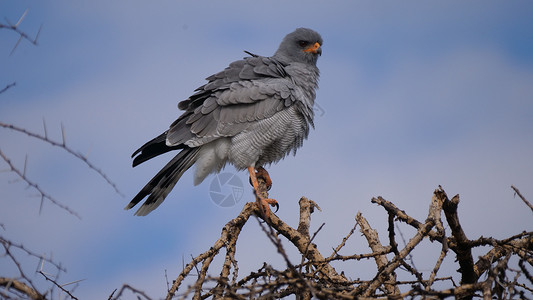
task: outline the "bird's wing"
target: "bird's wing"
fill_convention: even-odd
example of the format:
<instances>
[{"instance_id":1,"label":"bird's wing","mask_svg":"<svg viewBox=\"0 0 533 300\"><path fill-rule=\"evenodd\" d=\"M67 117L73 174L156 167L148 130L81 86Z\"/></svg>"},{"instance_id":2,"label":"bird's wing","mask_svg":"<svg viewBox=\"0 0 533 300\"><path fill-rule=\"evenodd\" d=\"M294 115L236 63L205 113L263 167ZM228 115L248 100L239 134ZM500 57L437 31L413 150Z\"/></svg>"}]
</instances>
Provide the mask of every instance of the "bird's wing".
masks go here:
<instances>
[{"instance_id":1,"label":"bird's wing","mask_svg":"<svg viewBox=\"0 0 533 300\"><path fill-rule=\"evenodd\" d=\"M272 116L276 113L292 105L296 100L294 96L295 85L287 76L283 64L271 58L257 56L234 62L223 71L207 78L209 82L196 90L198 91L188 99L179 103L179 108L185 110L184 114L173 123L167 133L167 145L172 146L182 144L192 140L201 140L200 144L220 137L230 137L244 130L252 123Z\"/></svg>"}]
</instances>

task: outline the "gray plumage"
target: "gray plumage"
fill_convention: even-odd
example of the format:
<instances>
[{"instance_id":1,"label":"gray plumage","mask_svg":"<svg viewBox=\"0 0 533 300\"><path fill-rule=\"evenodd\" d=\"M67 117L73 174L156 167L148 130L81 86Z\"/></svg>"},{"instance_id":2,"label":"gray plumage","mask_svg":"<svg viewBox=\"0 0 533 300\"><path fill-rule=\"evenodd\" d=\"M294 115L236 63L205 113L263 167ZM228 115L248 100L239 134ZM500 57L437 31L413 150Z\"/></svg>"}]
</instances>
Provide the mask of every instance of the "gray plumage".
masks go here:
<instances>
[{"instance_id":1,"label":"gray plumage","mask_svg":"<svg viewBox=\"0 0 533 300\"><path fill-rule=\"evenodd\" d=\"M233 62L224 70L207 78L208 83L198 88L192 96L178 104L178 108L184 111L182 115L170 125L168 130L150 141L133 153L133 166L166 152L173 150L181 150L133 199L124 209L130 209L147 196L148 198L135 214L145 216L160 205L186 170L195 164L194 185L200 184L209 174L218 172L228 163L233 164L238 170L270 164L280 160L290 153L295 153L307 137L310 129L313 125L315 91L318 86L319 71L315 64L321 52L322 38L312 29L298 28L284 38L275 54L271 57L264 57L252 54L244 59Z\"/></svg>"}]
</instances>

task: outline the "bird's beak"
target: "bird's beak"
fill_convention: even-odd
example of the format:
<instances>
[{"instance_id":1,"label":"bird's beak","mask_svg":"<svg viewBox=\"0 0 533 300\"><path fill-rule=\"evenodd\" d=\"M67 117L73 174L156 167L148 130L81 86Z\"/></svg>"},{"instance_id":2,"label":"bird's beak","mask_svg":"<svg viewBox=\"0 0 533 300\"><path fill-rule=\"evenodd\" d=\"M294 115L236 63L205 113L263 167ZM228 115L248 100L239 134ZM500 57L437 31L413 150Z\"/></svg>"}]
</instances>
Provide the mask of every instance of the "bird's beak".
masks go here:
<instances>
[{"instance_id":1,"label":"bird's beak","mask_svg":"<svg viewBox=\"0 0 533 300\"><path fill-rule=\"evenodd\" d=\"M305 52L310 52L321 55L321 45L317 42L303 50Z\"/></svg>"}]
</instances>

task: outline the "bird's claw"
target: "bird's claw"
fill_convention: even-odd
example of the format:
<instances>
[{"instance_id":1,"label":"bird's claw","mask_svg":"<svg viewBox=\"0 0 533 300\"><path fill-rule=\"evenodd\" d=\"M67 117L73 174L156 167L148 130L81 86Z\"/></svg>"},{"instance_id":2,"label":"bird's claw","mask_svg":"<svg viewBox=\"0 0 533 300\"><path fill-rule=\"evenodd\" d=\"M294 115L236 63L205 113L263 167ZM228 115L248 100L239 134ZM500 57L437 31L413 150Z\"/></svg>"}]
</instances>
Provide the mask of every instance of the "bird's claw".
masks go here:
<instances>
[{"instance_id":1,"label":"bird's claw","mask_svg":"<svg viewBox=\"0 0 533 300\"><path fill-rule=\"evenodd\" d=\"M263 179L265 183L267 191L268 191L271 189L272 185L272 181L270 177L268 172L262 167L258 167L257 169L256 167L256 177L259 178Z\"/></svg>"},{"instance_id":2,"label":"bird's claw","mask_svg":"<svg viewBox=\"0 0 533 300\"><path fill-rule=\"evenodd\" d=\"M265 181L265 178L258 176L258 178L260 178L264 180L266 184L266 190L269 191L270 191L270 190L272 186L271 180L269 185L269 183L266 179ZM251 186L252 185L253 187L253 183L251 178L249 178L249 182Z\"/></svg>"},{"instance_id":3,"label":"bird's claw","mask_svg":"<svg viewBox=\"0 0 533 300\"><path fill-rule=\"evenodd\" d=\"M272 186L272 181L267 171L262 167L259 167L255 169L256 178L261 179L265 182L265 184L267 191L271 191L270 190ZM250 176L249 181L250 185L254 186L251 178Z\"/></svg>"},{"instance_id":4,"label":"bird's claw","mask_svg":"<svg viewBox=\"0 0 533 300\"><path fill-rule=\"evenodd\" d=\"M265 219L269 218L271 211L269 206L276 207L276 213L279 209L279 205L275 199L265 198L269 196L265 191L260 191L259 188L258 177L264 181L266 189L269 190L272 184L270 177L265 169L261 167L255 168L251 166L247 168L250 176L250 183L254 188L254 192L256 196L257 204L259 208L264 214ZM263 196L263 192L264 192L265 196Z\"/></svg>"},{"instance_id":5,"label":"bird's claw","mask_svg":"<svg viewBox=\"0 0 533 300\"><path fill-rule=\"evenodd\" d=\"M274 213L278 213L277 212L279 209L279 203L278 205L277 201L273 204L271 204L272 207L276 207L276 209Z\"/></svg>"},{"instance_id":6,"label":"bird's claw","mask_svg":"<svg viewBox=\"0 0 533 300\"><path fill-rule=\"evenodd\" d=\"M274 207L276 207L276 211L273 213L275 213L279 210L279 206L278 202L274 199L269 198L265 199L258 198L257 200L258 205L262 211L265 215L266 218L269 218L270 216L271 211L269 206Z\"/></svg>"}]
</instances>

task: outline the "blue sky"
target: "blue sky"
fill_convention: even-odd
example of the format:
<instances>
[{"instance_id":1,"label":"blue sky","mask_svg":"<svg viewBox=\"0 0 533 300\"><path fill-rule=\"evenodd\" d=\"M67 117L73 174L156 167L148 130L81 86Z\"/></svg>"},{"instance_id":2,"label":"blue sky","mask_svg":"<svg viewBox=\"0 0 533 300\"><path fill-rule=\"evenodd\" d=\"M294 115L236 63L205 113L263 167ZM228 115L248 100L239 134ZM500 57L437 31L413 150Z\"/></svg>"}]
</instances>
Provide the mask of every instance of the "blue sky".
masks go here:
<instances>
[{"instance_id":1,"label":"blue sky","mask_svg":"<svg viewBox=\"0 0 533 300\"><path fill-rule=\"evenodd\" d=\"M20 28L32 36L42 24L38 47L23 41L10 56L18 36L6 30L0 31L0 88L15 80L18 85L0 96L0 120L41 133L44 118L51 138L61 139L60 126L64 124L68 146L83 153L116 183L125 197L120 196L94 172L60 150L6 130L0 130L0 148L20 167L28 155L28 177L82 216L80 221L48 203L39 215L39 199L10 173L0 172L0 221L6 228L2 234L61 261L69 271L60 278L65 282L83 279L75 294L84 299L106 297L123 283L129 283L157 298L165 294L165 271L173 280L181 269L181 261L208 249L218 237L223 225L238 214L244 202L253 200L247 185L241 202L232 208L219 208L209 199L210 176L200 186L193 187L191 174L186 174L160 208L142 219L122 209L142 186L172 157L167 155L132 169L130 155L136 148L165 129L178 115L177 102L187 98L207 77L244 56L243 49L266 56L273 54L284 35L299 27L311 27L324 38L323 54L318 63L321 73L317 102L324 113L315 119L316 128L295 157L289 157L268 169L275 183L270 194L282 204L278 215L289 224L297 224L298 198L304 195L316 201L324 210L314 215L312 230L326 223L316 240L325 253L338 244L353 225L355 214L360 210L385 239L386 213L369 201L379 194L421 220L425 218L433 190L441 184L449 195L461 194L460 217L469 238L492 235L498 238L524 230L532 230L531 213L513 194L510 184L517 186L526 197L533 200L533 4L525 1L370 2L268 1L163 1L159 2L103 1L1 1L0 14L13 23L29 8ZM262 265L252 255L257 252L279 266L284 265L256 224L246 226L239 247L240 275ZM350 252L367 252L363 238L356 236ZM420 264L437 259L438 251L431 255L420 254ZM364 278L364 274L348 269L352 276ZM363 265L356 270L372 270L372 264ZM245 172L238 174L244 183L248 182ZM24 262L33 269L36 261ZM4 269L5 261L0 259L0 269Z\"/></svg>"}]
</instances>

